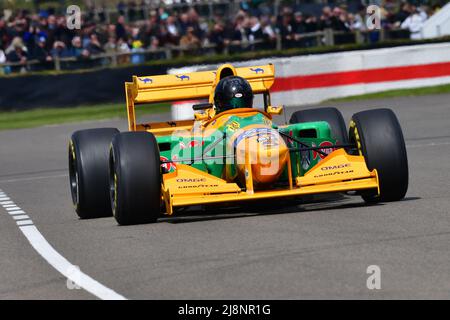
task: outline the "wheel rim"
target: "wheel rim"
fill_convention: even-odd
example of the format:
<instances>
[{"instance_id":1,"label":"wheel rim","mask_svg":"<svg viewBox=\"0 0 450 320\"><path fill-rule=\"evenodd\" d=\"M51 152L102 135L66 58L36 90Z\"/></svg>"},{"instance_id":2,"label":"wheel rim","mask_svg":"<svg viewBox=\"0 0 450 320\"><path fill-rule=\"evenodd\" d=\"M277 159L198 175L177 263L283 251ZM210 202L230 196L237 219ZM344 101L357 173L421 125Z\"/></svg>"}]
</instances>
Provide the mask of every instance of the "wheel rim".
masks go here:
<instances>
[{"instance_id":1,"label":"wheel rim","mask_svg":"<svg viewBox=\"0 0 450 320\"><path fill-rule=\"evenodd\" d=\"M70 187L72 199L74 206L77 207L79 203L79 178L75 153L74 146L72 142L70 142L69 159L69 173Z\"/></svg>"},{"instance_id":2,"label":"wheel rim","mask_svg":"<svg viewBox=\"0 0 450 320\"><path fill-rule=\"evenodd\" d=\"M111 148L110 152L109 167L109 183L110 189L109 187L110 195L112 212L115 217L116 212L117 202L117 191L118 179L117 175L115 171L115 162L114 153L112 147Z\"/></svg>"}]
</instances>

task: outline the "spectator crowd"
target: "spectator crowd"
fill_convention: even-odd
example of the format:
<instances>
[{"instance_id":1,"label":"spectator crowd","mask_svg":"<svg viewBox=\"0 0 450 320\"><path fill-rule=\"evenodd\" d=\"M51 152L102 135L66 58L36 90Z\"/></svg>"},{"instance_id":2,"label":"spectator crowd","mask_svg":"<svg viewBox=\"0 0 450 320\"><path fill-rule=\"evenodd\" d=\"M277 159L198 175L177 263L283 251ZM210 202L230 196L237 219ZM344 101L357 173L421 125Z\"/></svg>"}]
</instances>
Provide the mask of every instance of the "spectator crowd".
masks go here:
<instances>
[{"instance_id":1,"label":"spectator crowd","mask_svg":"<svg viewBox=\"0 0 450 320\"><path fill-rule=\"evenodd\" d=\"M315 13L302 12L291 6L280 7L276 16L269 1L256 1L257 5L250 5L244 0L237 11L231 16L218 11L210 15L202 15L192 6L169 9L163 6L146 14L136 5L135 1L119 2L117 9L119 14L117 19L108 23L102 8L92 8L84 13L81 30L68 30L65 16L55 14L55 10L43 10L35 13L22 10L17 10L9 15L0 16L0 64L7 62L14 63L4 71L36 70L50 68L56 58L71 58L75 61L88 62L90 57L112 54L120 54L115 63L141 63L149 59L160 59L167 58L167 52L160 49L169 47L184 48L180 52L193 55L210 53L237 52L251 50L275 48L279 37L283 48L317 46L321 38L305 36L318 31L332 29L343 34L357 30L366 31L366 7L361 5L351 12L346 6L323 6ZM432 12L432 8L420 7L406 2L399 6L397 1L384 1L381 11L382 27L389 30L406 29L410 32L412 39L418 39L421 26ZM377 34L373 33L368 40L377 41ZM25 67L29 61L37 61L39 64ZM101 63L110 63L106 57ZM150 56L143 54L151 50Z\"/></svg>"}]
</instances>

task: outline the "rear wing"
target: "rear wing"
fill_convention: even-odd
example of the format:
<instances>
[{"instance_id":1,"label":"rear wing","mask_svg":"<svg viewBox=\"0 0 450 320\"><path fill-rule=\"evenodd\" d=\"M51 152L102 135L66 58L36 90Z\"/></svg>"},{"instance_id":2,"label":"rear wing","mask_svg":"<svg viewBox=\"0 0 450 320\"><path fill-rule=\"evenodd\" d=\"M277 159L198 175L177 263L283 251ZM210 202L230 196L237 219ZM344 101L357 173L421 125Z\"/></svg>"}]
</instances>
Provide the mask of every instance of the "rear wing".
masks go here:
<instances>
[{"instance_id":1,"label":"rear wing","mask_svg":"<svg viewBox=\"0 0 450 320\"><path fill-rule=\"evenodd\" d=\"M126 99L129 124L129 129L133 131L136 130L135 105L202 99L207 99L213 103L213 95L216 85L224 76L235 75L245 78L250 84L254 94L264 94L266 105L270 104L270 96L269 91L274 82L274 66L271 64L260 66L245 67L235 68L229 64L221 65L216 71L205 71L181 74L150 76L133 76L133 82L125 82Z\"/></svg>"}]
</instances>

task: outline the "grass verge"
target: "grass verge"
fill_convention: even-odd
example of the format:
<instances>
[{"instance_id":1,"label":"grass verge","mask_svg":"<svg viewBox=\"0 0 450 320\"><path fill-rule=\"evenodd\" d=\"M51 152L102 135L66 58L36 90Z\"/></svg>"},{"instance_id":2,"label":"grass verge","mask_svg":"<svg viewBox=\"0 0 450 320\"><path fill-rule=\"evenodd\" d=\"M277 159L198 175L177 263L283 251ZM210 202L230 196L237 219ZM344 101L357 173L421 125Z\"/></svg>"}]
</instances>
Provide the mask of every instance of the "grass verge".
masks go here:
<instances>
[{"instance_id":1,"label":"grass verge","mask_svg":"<svg viewBox=\"0 0 450 320\"><path fill-rule=\"evenodd\" d=\"M362 100L379 99L399 97L418 96L425 95L446 94L450 93L450 84L436 86L426 87L410 89L402 89L390 90L381 92L365 94L327 100L331 102L348 102Z\"/></svg>"},{"instance_id":2,"label":"grass verge","mask_svg":"<svg viewBox=\"0 0 450 320\"><path fill-rule=\"evenodd\" d=\"M72 108L46 108L21 111L16 111L0 112L0 130L36 127L45 125L94 120L118 118L126 118L126 107L122 102L115 104L107 104L88 106L83 106ZM137 117L146 114L150 114L167 112L171 109L169 104L156 104L154 105L144 105L136 108Z\"/></svg>"},{"instance_id":3,"label":"grass verge","mask_svg":"<svg viewBox=\"0 0 450 320\"><path fill-rule=\"evenodd\" d=\"M36 127L45 125L94 120L118 118L126 118L126 110L124 104L108 104L70 108L50 108L36 109L24 111L18 111L0 112L0 130ZM444 85L412 89L401 89L361 95L333 99L327 100L331 102L348 102L361 100L391 98L397 97L442 94L450 93L450 84ZM137 117L147 114L161 113L170 111L170 104L157 104L155 105L147 105L136 107Z\"/></svg>"}]
</instances>

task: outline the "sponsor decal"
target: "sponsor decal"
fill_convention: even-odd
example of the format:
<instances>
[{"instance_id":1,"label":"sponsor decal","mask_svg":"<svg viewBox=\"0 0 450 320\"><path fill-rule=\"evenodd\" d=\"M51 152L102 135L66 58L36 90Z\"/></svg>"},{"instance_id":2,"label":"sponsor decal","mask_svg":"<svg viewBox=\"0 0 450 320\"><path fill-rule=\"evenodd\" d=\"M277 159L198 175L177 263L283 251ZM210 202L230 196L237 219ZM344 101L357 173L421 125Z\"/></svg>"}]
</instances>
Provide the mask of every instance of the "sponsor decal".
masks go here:
<instances>
[{"instance_id":1,"label":"sponsor decal","mask_svg":"<svg viewBox=\"0 0 450 320\"><path fill-rule=\"evenodd\" d=\"M244 95L241 93L236 93L235 96L236 98L240 98Z\"/></svg>"},{"instance_id":2,"label":"sponsor decal","mask_svg":"<svg viewBox=\"0 0 450 320\"><path fill-rule=\"evenodd\" d=\"M197 188L216 188L220 186L217 184L199 184L197 185L183 185L177 186L178 189L182 189Z\"/></svg>"},{"instance_id":3,"label":"sponsor decal","mask_svg":"<svg viewBox=\"0 0 450 320\"><path fill-rule=\"evenodd\" d=\"M278 145L278 141L276 136L272 134L265 134L263 135L258 135L257 141L260 145L268 147L269 146L276 146Z\"/></svg>"},{"instance_id":4,"label":"sponsor decal","mask_svg":"<svg viewBox=\"0 0 450 320\"><path fill-rule=\"evenodd\" d=\"M183 142L181 141L179 144L180 149L182 150L184 149L198 147L204 145L204 141L201 142L197 140L192 140L188 142L187 145Z\"/></svg>"},{"instance_id":5,"label":"sponsor decal","mask_svg":"<svg viewBox=\"0 0 450 320\"><path fill-rule=\"evenodd\" d=\"M264 69L260 68L249 68L249 69L257 74L262 73L260 74L264 74Z\"/></svg>"},{"instance_id":6,"label":"sponsor decal","mask_svg":"<svg viewBox=\"0 0 450 320\"><path fill-rule=\"evenodd\" d=\"M289 145L289 147L293 147L294 145L294 140L289 138L287 138L287 141ZM293 132L291 129L289 132L289 136L292 137L293 137Z\"/></svg>"},{"instance_id":7,"label":"sponsor decal","mask_svg":"<svg viewBox=\"0 0 450 320\"><path fill-rule=\"evenodd\" d=\"M175 163L171 162L166 162L168 163L164 163L161 165L163 169L165 169L166 172L171 172L177 169ZM169 159L163 156L160 156L160 161L168 161ZM173 159L174 160L178 157L174 156Z\"/></svg>"},{"instance_id":8,"label":"sponsor decal","mask_svg":"<svg viewBox=\"0 0 450 320\"><path fill-rule=\"evenodd\" d=\"M149 83L152 84L153 82L154 81L150 78L138 78L139 80L145 84Z\"/></svg>"},{"instance_id":9,"label":"sponsor decal","mask_svg":"<svg viewBox=\"0 0 450 320\"><path fill-rule=\"evenodd\" d=\"M310 167L311 161L311 155L309 150L305 151L301 151L300 154L301 159L300 160L301 165L302 169L306 170Z\"/></svg>"},{"instance_id":10,"label":"sponsor decal","mask_svg":"<svg viewBox=\"0 0 450 320\"><path fill-rule=\"evenodd\" d=\"M245 131L237 137L234 143L235 148L242 140L250 138L258 135L258 139L262 137L262 136L266 136L269 135L274 137L273 141L277 141L278 136L278 132L277 131L270 128L253 128Z\"/></svg>"},{"instance_id":11,"label":"sponsor decal","mask_svg":"<svg viewBox=\"0 0 450 320\"><path fill-rule=\"evenodd\" d=\"M239 129L240 127L240 123L236 121L234 121L230 122L227 126L227 129L231 131L235 131Z\"/></svg>"},{"instance_id":12,"label":"sponsor decal","mask_svg":"<svg viewBox=\"0 0 450 320\"><path fill-rule=\"evenodd\" d=\"M329 172L321 174L314 175L314 178L320 178L330 176L340 175L345 174L353 173L355 171L351 169L350 170L340 171Z\"/></svg>"},{"instance_id":13,"label":"sponsor decal","mask_svg":"<svg viewBox=\"0 0 450 320\"><path fill-rule=\"evenodd\" d=\"M178 178L177 177L176 182L183 183L192 183L205 182L206 180L206 178Z\"/></svg>"},{"instance_id":14,"label":"sponsor decal","mask_svg":"<svg viewBox=\"0 0 450 320\"><path fill-rule=\"evenodd\" d=\"M176 77L182 81L186 81L184 80L189 81L190 79L190 77L186 75L176 75Z\"/></svg>"},{"instance_id":15,"label":"sponsor decal","mask_svg":"<svg viewBox=\"0 0 450 320\"><path fill-rule=\"evenodd\" d=\"M331 166L325 166L321 168L322 171L333 170L341 169L344 168L349 167L352 165L349 163L344 163L346 164L342 164Z\"/></svg>"},{"instance_id":16,"label":"sponsor decal","mask_svg":"<svg viewBox=\"0 0 450 320\"><path fill-rule=\"evenodd\" d=\"M315 150L313 150L313 158L314 160L318 158L316 157L320 157L320 159L323 159L335 149L333 148L326 148L322 149L319 149L327 155L323 155L318 152ZM329 141L324 141L318 145L320 146L318 147L328 146L332 146L333 144ZM313 143L312 146L315 147L317 146Z\"/></svg>"}]
</instances>

